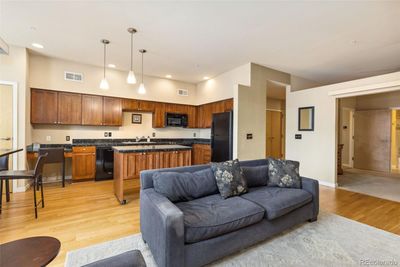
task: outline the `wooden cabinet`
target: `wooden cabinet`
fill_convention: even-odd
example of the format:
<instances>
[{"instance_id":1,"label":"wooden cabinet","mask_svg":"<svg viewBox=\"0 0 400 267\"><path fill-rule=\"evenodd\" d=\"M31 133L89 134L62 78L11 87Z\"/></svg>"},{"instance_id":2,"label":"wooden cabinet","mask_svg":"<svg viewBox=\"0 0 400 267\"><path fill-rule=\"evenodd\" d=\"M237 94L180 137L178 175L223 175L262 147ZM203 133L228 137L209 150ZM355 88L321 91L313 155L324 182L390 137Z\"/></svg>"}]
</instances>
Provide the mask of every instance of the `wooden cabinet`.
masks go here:
<instances>
[{"instance_id":1,"label":"wooden cabinet","mask_svg":"<svg viewBox=\"0 0 400 267\"><path fill-rule=\"evenodd\" d=\"M197 128L197 120L196 107L194 106L186 106L186 113L188 116L188 128Z\"/></svg>"},{"instance_id":2,"label":"wooden cabinet","mask_svg":"<svg viewBox=\"0 0 400 267\"><path fill-rule=\"evenodd\" d=\"M212 123L212 114L217 113L227 112L233 110L233 99L229 99L216 102L201 105L197 107L197 117L196 115L197 121L197 128L210 128Z\"/></svg>"},{"instance_id":3,"label":"wooden cabinet","mask_svg":"<svg viewBox=\"0 0 400 267\"><path fill-rule=\"evenodd\" d=\"M160 103L156 102L152 118L152 127L155 128L161 128L165 127L165 114L166 112L165 103Z\"/></svg>"},{"instance_id":4,"label":"wooden cabinet","mask_svg":"<svg viewBox=\"0 0 400 267\"><path fill-rule=\"evenodd\" d=\"M122 109L123 111L127 111L131 112L138 111L139 109L139 100L133 99L124 99L126 98L122 99Z\"/></svg>"},{"instance_id":5,"label":"wooden cabinet","mask_svg":"<svg viewBox=\"0 0 400 267\"><path fill-rule=\"evenodd\" d=\"M196 165L207 164L211 162L211 146L207 144L194 144L192 147L192 164Z\"/></svg>"},{"instance_id":6,"label":"wooden cabinet","mask_svg":"<svg viewBox=\"0 0 400 267\"><path fill-rule=\"evenodd\" d=\"M177 154L177 161L178 167L189 166L191 165L191 151L189 150L179 150Z\"/></svg>"},{"instance_id":7,"label":"wooden cabinet","mask_svg":"<svg viewBox=\"0 0 400 267\"><path fill-rule=\"evenodd\" d=\"M58 123L66 125L80 125L82 122L82 98L81 94L60 92L58 94Z\"/></svg>"},{"instance_id":8,"label":"wooden cabinet","mask_svg":"<svg viewBox=\"0 0 400 267\"><path fill-rule=\"evenodd\" d=\"M155 102L151 101L146 101L142 100L140 101L139 102L139 111L148 112L153 112L155 107Z\"/></svg>"},{"instance_id":9,"label":"wooden cabinet","mask_svg":"<svg viewBox=\"0 0 400 267\"><path fill-rule=\"evenodd\" d=\"M122 102L120 98L107 97L103 97L103 125L108 126L121 126L122 124Z\"/></svg>"},{"instance_id":10,"label":"wooden cabinet","mask_svg":"<svg viewBox=\"0 0 400 267\"><path fill-rule=\"evenodd\" d=\"M82 95L82 125L102 125L103 123L103 97L99 96L91 95Z\"/></svg>"},{"instance_id":11,"label":"wooden cabinet","mask_svg":"<svg viewBox=\"0 0 400 267\"><path fill-rule=\"evenodd\" d=\"M57 92L44 90L32 89L31 92L31 124L57 124L58 120L58 97Z\"/></svg>"},{"instance_id":12,"label":"wooden cabinet","mask_svg":"<svg viewBox=\"0 0 400 267\"><path fill-rule=\"evenodd\" d=\"M89 147L73 147L72 152L72 177L73 181L85 180L90 179L94 179L96 170L95 164L96 162L96 149L93 145Z\"/></svg>"}]
</instances>

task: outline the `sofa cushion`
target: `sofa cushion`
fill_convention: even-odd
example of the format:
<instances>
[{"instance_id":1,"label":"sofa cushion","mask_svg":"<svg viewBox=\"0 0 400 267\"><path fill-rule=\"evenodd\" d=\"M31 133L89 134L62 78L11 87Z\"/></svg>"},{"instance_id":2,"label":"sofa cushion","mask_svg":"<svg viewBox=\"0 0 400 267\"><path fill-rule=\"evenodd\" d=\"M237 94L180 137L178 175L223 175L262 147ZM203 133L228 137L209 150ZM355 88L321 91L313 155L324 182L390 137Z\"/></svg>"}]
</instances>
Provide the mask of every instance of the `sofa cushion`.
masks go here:
<instances>
[{"instance_id":1,"label":"sofa cushion","mask_svg":"<svg viewBox=\"0 0 400 267\"><path fill-rule=\"evenodd\" d=\"M241 196L239 196L243 198L259 205L266 210L265 217L270 220L277 218L290 212L312 201L312 195L308 192L302 189L272 187L262 186L264 187L251 188L248 193Z\"/></svg>"},{"instance_id":2,"label":"sofa cushion","mask_svg":"<svg viewBox=\"0 0 400 267\"><path fill-rule=\"evenodd\" d=\"M295 161L270 158L268 160L269 164L268 165L268 186L274 186L286 188L301 188L301 178L299 174L299 162Z\"/></svg>"},{"instance_id":3,"label":"sofa cushion","mask_svg":"<svg viewBox=\"0 0 400 267\"><path fill-rule=\"evenodd\" d=\"M266 186L268 182L268 165L259 165L261 166L245 167L247 166L241 167L248 187L251 187Z\"/></svg>"},{"instance_id":4,"label":"sofa cushion","mask_svg":"<svg viewBox=\"0 0 400 267\"><path fill-rule=\"evenodd\" d=\"M218 189L220 193L223 198L227 198L232 196L236 196L247 192L247 185L238 159L217 163L211 163L211 168L214 173Z\"/></svg>"},{"instance_id":5,"label":"sofa cushion","mask_svg":"<svg viewBox=\"0 0 400 267\"><path fill-rule=\"evenodd\" d=\"M185 243L193 243L222 235L256 223L262 220L265 212L263 208L249 201L239 197L233 197L225 199L218 194L217 194L186 202L181 202L174 204L184 213L185 239Z\"/></svg>"},{"instance_id":6,"label":"sofa cushion","mask_svg":"<svg viewBox=\"0 0 400 267\"><path fill-rule=\"evenodd\" d=\"M216 183L213 172L210 167L206 169L202 170L191 173L189 172L177 173L179 172L159 172L154 174L153 178L154 190L168 198L172 202L193 200L194 199L213 194L218 193L218 189Z\"/></svg>"}]
</instances>

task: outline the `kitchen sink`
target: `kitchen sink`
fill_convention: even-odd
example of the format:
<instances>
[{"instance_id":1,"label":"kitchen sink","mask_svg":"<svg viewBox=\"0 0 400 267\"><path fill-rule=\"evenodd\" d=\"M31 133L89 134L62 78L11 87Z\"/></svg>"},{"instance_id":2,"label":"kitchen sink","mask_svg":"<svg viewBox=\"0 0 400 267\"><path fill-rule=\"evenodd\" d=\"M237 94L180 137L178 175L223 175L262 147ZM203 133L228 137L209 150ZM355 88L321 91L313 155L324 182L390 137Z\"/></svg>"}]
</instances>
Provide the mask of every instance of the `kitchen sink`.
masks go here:
<instances>
[{"instance_id":1,"label":"kitchen sink","mask_svg":"<svg viewBox=\"0 0 400 267\"><path fill-rule=\"evenodd\" d=\"M150 142L144 141L140 142L130 141L124 141L126 142L122 142L122 144L126 144L133 145L137 144L138 145L143 145L150 144L148 145L155 144L157 143L155 142Z\"/></svg>"}]
</instances>

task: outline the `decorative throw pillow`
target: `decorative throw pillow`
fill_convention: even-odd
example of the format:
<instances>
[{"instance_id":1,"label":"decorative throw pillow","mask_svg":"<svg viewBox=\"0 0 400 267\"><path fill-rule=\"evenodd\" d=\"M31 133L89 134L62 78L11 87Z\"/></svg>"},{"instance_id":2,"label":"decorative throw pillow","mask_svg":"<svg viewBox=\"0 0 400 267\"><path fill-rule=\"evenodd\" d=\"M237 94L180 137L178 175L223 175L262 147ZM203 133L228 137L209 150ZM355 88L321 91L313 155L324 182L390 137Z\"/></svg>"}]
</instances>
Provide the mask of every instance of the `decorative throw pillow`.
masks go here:
<instances>
[{"instance_id":1,"label":"decorative throw pillow","mask_svg":"<svg viewBox=\"0 0 400 267\"><path fill-rule=\"evenodd\" d=\"M241 167L248 187L266 186L268 182L268 165L261 165L259 166L247 166Z\"/></svg>"},{"instance_id":2,"label":"decorative throw pillow","mask_svg":"<svg viewBox=\"0 0 400 267\"><path fill-rule=\"evenodd\" d=\"M236 160L217 163L211 163L211 168L214 173L215 178L217 183L217 186L221 195L225 199L232 196L236 196L247 192L247 186L246 182L244 178L243 172L240 166L238 159L234 159Z\"/></svg>"},{"instance_id":3,"label":"decorative throw pillow","mask_svg":"<svg viewBox=\"0 0 400 267\"><path fill-rule=\"evenodd\" d=\"M272 186L287 188L301 188L302 186L301 182L301 178L299 174L299 162L295 161L277 159L269 158L268 169L268 175L269 177L268 182L268 186Z\"/></svg>"}]
</instances>

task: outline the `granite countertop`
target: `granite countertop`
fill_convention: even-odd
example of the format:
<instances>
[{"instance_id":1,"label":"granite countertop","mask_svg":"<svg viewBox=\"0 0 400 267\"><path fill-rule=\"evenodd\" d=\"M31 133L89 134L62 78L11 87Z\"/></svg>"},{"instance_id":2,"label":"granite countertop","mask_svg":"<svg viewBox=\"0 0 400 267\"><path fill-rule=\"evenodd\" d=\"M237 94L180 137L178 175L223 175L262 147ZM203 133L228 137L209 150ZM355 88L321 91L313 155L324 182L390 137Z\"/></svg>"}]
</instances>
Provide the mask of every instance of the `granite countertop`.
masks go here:
<instances>
[{"instance_id":1,"label":"granite countertop","mask_svg":"<svg viewBox=\"0 0 400 267\"><path fill-rule=\"evenodd\" d=\"M112 148L116 151L120 153L126 153L147 152L166 151L185 150L190 150L191 148L190 146L174 145L143 145L139 146L135 145L137 146L113 146Z\"/></svg>"}]
</instances>

